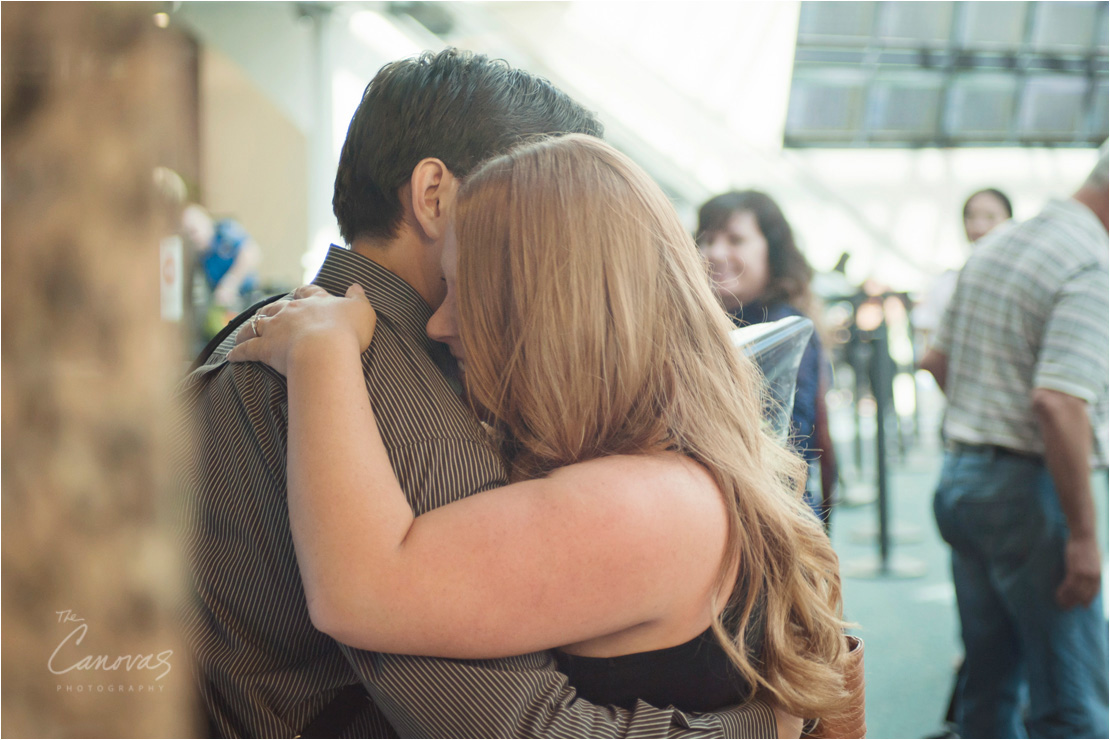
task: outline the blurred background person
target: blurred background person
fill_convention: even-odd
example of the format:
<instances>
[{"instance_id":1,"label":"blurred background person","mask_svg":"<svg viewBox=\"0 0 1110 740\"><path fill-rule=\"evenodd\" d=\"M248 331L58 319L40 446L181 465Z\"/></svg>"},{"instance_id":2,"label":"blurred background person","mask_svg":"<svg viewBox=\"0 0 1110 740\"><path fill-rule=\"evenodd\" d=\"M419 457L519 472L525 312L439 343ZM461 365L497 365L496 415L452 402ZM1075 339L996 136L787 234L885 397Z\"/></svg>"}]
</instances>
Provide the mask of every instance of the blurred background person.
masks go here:
<instances>
[{"instance_id":1,"label":"blurred background person","mask_svg":"<svg viewBox=\"0 0 1110 740\"><path fill-rule=\"evenodd\" d=\"M206 339L216 334L228 320L247 306L252 292L258 289L258 269L262 261L262 249L239 222L230 218L216 220L202 205L192 203L183 210L181 227L182 235L196 256L196 264L204 279L208 291L206 300L199 307L203 316L200 326Z\"/></svg>"},{"instance_id":2,"label":"blurred background person","mask_svg":"<svg viewBox=\"0 0 1110 740\"><path fill-rule=\"evenodd\" d=\"M934 376L950 402L944 425L947 446L933 506L939 531L952 548L951 563L966 659L958 685L956 721L960 737L1105 737L1108 731L1107 674L1107 623L1101 595L1102 568L1094 490L1104 497L1107 460L1108 287L1107 236L1110 176L1106 143L1095 167L1071 199L1049 201L1040 214L978 248L967 263L933 347L921 364Z\"/></svg>"},{"instance_id":3,"label":"blurred background person","mask_svg":"<svg viewBox=\"0 0 1110 740\"><path fill-rule=\"evenodd\" d=\"M912 311L911 316L915 338L916 357L922 358L929 349L944 317L947 308L955 292L960 269L948 269L938 276ZM973 249L981 238L993 231L997 233L1013 224L1013 212L1010 199L1001 190L994 188L985 188L972 193L965 201L962 212L964 230L969 244ZM955 682L945 715L945 726L956 733L959 696L959 683L965 679L966 667L960 657Z\"/></svg>"},{"instance_id":4,"label":"blurred background person","mask_svg":"<svg viewBox=\"0 0 1110 740\"><path fill-rule=\"evenodd\" d=\"M972 194L964 204L963 213L963 221L966 235L970 243L974 243L998 226L1013 217L1012 205L1008 197L1000 190L993 188L987 188Z\"/></svg>"},{"instance_id":5,"label":"blurred background person","mask_svg":"<svg viewBox=\"0 0 1110 740\"><path fill-rule=\"evenodd\" d=\"M699 247L709 266L713 286L721 303L737 325L742 326L800 316L814 320L815 330L801 360L792 412L791 439L809 466L806 499L817 516L828 526L837 475L836 459L828 426L824 395L831 372L816 329L818 322L816 301L810 287L814 271L797 246L790 226L778 204L767 194L752 190L728 192L714 197L702 205L698 213L697 238Z\"/></svg>"},{"instance_id":6,"label":"blurred background person","mask_svg":"<svg viewBox=\"0 0 1110 740\"><path fill-rule=\"evenodd\" d=\"M1003 192L995 188L987 188L974 192L964 203L962 214L964 229L968 242L973 247L983 237L998 227L1011 221L1013 216L1011 201ZM928 348L930 338L936 331L954 292L960 269L948 269L936 278L912 312L914 329L918 334L918 345L922 353Z\"/></svg>"}]
</instances>

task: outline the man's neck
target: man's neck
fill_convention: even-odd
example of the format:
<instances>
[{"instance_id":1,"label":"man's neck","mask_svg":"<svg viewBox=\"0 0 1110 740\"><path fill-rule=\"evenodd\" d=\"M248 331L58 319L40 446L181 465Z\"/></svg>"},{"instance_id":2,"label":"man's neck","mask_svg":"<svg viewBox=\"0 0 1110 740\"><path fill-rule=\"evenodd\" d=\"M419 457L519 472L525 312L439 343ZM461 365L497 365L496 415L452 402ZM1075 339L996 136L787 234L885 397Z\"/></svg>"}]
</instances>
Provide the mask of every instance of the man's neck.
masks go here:
<instances>
[{"instance_id":1,"label":"man's neck","mask_svg":"<svg viewBox=\"0 0 1110 740\"><path fill-rule=\"evenodd\" d=\"M390 240L376 240L357 237L350 245L351 251L372 261L405 281L431 305L432 301L425 285L424 275L416 258L422 245L413 243L405 234Z\"/></svg>"},{"instance_id":2,"label":"man's neck","mask_svg":"<svg viewBox=\"0 0 1110 740\"><path fill-rule=\"evenodd\" d=\"M1072 199L1082 204L1092 211L1102 224L1104 229L1110 230L1108 223L1110 219L1110 204L1107 191L1103 189L1083 187L1073 195Z\"/></svg>"},{"instance_id":3,"label":"man's neck","mask_svg":"<svg viewBox=\"0 0 1110 740\"><path fill-rule=\"evenodd\" d=\"M392 242L375 240L364 238L356 238L350 245L351 251L384 267L392 272L396 271L388 264L396 260L391 260L392 248Z\"/></svg>"}]
</instances>

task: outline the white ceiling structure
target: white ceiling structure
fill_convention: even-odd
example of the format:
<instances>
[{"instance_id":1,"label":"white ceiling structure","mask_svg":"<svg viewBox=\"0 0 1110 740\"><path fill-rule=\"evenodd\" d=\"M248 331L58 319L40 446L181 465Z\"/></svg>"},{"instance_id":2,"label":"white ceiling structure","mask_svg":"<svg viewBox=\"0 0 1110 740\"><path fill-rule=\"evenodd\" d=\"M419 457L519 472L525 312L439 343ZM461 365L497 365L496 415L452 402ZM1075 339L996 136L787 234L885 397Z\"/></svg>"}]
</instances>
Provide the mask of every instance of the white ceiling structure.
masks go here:
<instances>
[{"instance_id":1,"label":"white ceiling structure","mask_svg":"<svg viewBox=\"0 0 1110 740\"><path fill-rule=\"evenodd\" d=\"M693 229L696 207L706 198L729 188L758 188L777 198L798 234L800 244L818 270L830 269L844 251L851 254L847 275L857 282L871 277L898 289L921 289L938 271L961 264L967 253L959 216L964 198L979 187L997 186L1011 195L1019 219L1033 216L1047 197L1070 195L1093 163L1093 153L1080 149L784 149L782 145L798 26L800 2L477 2L296 4L292 3L182 3L178 12L205 43L216 43L259 79L264 90L280 89L284 81L250 60L266 53L267 38L245 15L311 16L317 28L311 65L319 73L289 106L331 98L307 126L319 144L312 147L315 188L310 195L314 238L305 265L308 273L336 232L330 214L330 182L346 127L366 83L383 62L451 44L492 55L546 77L601 115L609 140L647 169L671 196L685 222Z\"/></svg>"}]
</instances>

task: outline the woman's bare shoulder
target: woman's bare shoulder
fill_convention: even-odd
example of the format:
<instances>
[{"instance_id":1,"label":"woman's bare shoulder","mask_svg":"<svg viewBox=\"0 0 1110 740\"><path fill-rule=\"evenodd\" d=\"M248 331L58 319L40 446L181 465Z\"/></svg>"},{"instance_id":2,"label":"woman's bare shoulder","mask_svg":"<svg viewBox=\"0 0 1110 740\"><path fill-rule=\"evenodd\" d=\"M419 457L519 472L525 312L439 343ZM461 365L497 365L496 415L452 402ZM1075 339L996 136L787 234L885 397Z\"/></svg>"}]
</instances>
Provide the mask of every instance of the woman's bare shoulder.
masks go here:
<instances>
[{"instance_id":1,"label":"woman's bare shoulder","mask_svg":"<svg viewBox=\"0 0 1110 740\"><path fill-rule=\"evenodd\" d=\"M647 479L685 486L716 487L716 483L710 471L705 466L686 456L670 450L638 454L604 456L560 468L550 474L549 478L596 478L611 482L626 478L636 480Z\"/></svg>"},{"instance_id":2,"label":"woman's bare shoulder","mask_svg":"<svg viewBox=\"0 0 1110 740\"><path fill-rule=\"evenodd\" d=\"M586 495L607 500L607 505L634 507L645 513L653 511L664 517L679 516L681 521L688 519L722 523L725 515L721 491L712 473L704 466L686 456L671 452L656 452L644 454L607 456L561 468L551 474L547 479L565 493Z\"/></svg>"}]
</instances>

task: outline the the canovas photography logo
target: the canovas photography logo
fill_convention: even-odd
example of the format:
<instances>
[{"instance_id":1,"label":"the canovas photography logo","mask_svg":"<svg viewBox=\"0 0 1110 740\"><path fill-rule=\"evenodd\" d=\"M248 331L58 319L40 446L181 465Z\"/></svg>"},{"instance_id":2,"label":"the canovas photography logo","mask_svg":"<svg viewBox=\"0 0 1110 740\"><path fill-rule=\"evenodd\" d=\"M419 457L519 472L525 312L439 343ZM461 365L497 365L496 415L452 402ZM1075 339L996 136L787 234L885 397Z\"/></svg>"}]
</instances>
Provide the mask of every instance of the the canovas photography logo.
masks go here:
<instances>
[{"instance_id":1,"label":"the canovas photography logo","mask_svg":"<svg viewBox=\"0 0 1110 740\"><path fill-rule=\"evenodd\" d=\"M162 693L165 687L163 681L171 671L172 650L168 649L157 653L111 654L98 654L91 646L95 644L89 624L73 610L68 609L55 612L58 624L63 625L64 636L47 660L47 668L55 676L56 692L73 694L102 693L143 695Z\"/></svg>"}]
</instances>

